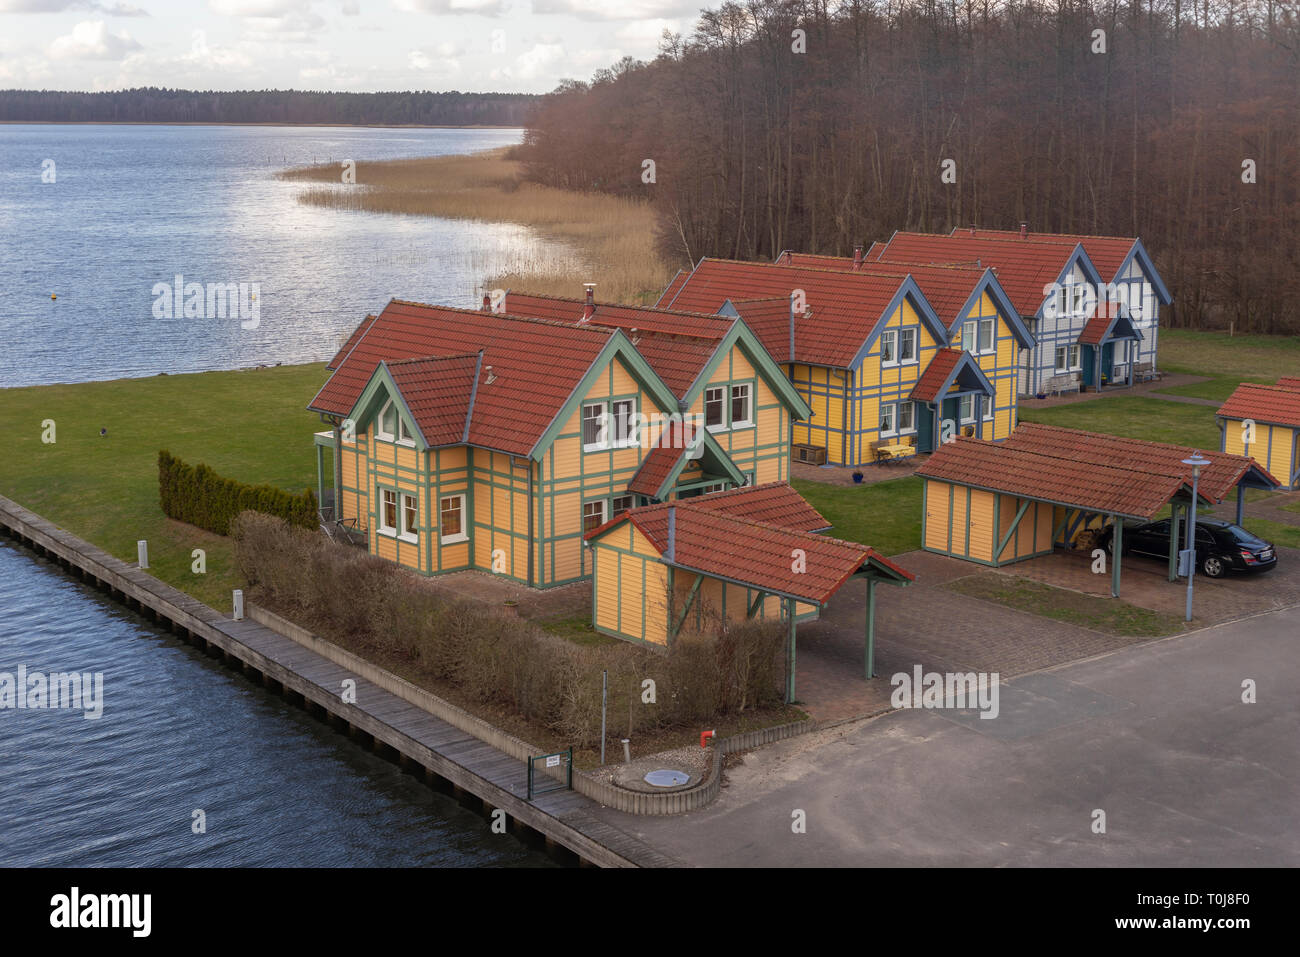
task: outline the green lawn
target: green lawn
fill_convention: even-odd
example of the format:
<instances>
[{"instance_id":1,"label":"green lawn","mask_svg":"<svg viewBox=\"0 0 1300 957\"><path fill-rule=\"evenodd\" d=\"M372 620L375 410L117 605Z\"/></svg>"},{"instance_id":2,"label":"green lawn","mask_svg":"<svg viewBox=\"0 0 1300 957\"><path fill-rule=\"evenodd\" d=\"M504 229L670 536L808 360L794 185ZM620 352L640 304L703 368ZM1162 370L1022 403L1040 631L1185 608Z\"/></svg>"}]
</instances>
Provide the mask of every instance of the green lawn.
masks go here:
<instances>
[{"instance_id":1,"label":"green lawn","mask_svg":"<svg viewBox=\"0 0 1300 957\"><path fill-rule=\"evenodd\" d=\"M1254 534L1276 545L1294 548L1300 548L1300 527L1265 519L1251 518L1248 511L1243 526Z\"/></svg>"},{"instance_id":2,"label":"green lawn","mask_svg":"<svg viewBox=\"0 0 1300 957\"><path fill-rule=\"evenodd\" d=\"M1300 336L1269 336L1239 335L1231 337L1224 333L1162 328L1159 333L1158 348L1158 368L1165 372L1215 376L1237 381L1246 380L1274 382L1279 376L1300 374Z\"/></svg>"},{"instance_id":3,"label":"green lawn","mask_svg":"<svg viewBox=\"0 0 1300 957\"><path fill-rule=\"evenodd\" d=\"M1028 579L991 572L982 572L948 583L945 587L957 592L1025 611L1051 619L1075 624L1111 635L1141 637L1151 637L1175 634L1183 630L1183 622L1179 616L1159 613L1133 605L1121 600L1091 596Z\"/></svg>"},{"instance_id":4,"label":"green lawn","mask_svg":"<svg viewBox=\"0 0 1300 957\"><path fill-rule=\"evenodd\" d=\"M293 491L316 487L316 465L312 434L324 428L318 417L304 409L327 376L322 363L241 371L159 376L142 379L8 389L0 393L0 424L14 448L0 460L0 492L123 560L135 561L137 539L149 541L150 573L221 610L230 607L230 590L237 586L229 540L165 518L160 509L157 479L157 451L164 447L192 464L206 463L225 476L254 484L264 482ZM191 549L206 549L207 574L197 576L191 570ZM42 442L43 420L55 420L55 443Z\"/></svg>"},{"instance_id":5,"label":"green lawn","mask_svg":"<svg viewBox=\"0 0 1300 957\"><path fill-rule=\"evenodd\" d=\"M1205 381L1186 385L1165 387L1153 390L1155 394L1165 394L1210 399L1219 402L1225 401L1242 381L1261 382L1271 383L1277 380L1254 377L1245 379L1236 377L1216 377Z\"/></svg>"},{"instance_id":6,"label":"green lawn","mask_svg":"<svg viewBox=\"0 0 1300 957\"><path fill-rule=\"evenodd\" d=\"M888 557L921 548L922 500L923 480L916 475L868 485L834 485L795 479L791 483L833 526L827 534L840 539L868 545Z\"/></svg>"},{"instance_id":7,"label":"green lawn","mask_svg":"<svg viewBox=\"0 0 1300 957\"><path fill-rule=\"evenodd\" d=\"M1127 396L1101 398L1048 408L1034 409L1022 408L1019 413L1020 420L1154 441L1173 443L1217 451L1221 444L1213 408L1141 396Z\"/></svg>"}]
</instances>

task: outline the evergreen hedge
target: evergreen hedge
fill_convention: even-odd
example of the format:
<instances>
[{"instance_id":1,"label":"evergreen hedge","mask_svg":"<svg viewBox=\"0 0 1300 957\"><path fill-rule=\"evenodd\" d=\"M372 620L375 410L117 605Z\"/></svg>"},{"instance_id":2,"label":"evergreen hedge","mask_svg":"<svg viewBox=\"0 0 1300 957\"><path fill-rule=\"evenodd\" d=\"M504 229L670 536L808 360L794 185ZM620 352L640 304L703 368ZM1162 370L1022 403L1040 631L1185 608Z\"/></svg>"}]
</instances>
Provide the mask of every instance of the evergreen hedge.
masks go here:
<instances>
[{"instance_id":1,"label":"evergreen hedge","mask_svg":"<svg viewBox=\"0 0 1300 957\"><path fill-rule=\"evenodd\" d=\"M320 525L316 494L309 489L297 495L269 485L249 485L221 476L205 464L191 465L161 449L158 457L160 499L163 512L169 517L221 535L229 535L232 519L243 511L250 510L278 517L292 525L315 530Z\"/></svg>"}]
</instances>

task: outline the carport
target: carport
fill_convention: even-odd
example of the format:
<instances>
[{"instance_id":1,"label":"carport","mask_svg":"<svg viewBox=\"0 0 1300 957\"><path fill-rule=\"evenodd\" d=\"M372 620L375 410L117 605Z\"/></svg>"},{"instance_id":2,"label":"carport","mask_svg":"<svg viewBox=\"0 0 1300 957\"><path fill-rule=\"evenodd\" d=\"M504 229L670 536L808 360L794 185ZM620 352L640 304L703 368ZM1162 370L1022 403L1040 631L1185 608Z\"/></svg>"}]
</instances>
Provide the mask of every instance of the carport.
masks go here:
<instances>
[{"instance_id":1,"label":"carport","mask_svg":"<svg viewBox=\"0 0 1300 957\"><path fill-rule=\"evenodd\" d=\"M1150 521L1166 506L1191 507L1192 483L1183 466L1165 470L1097 462L1073 448L1047 451L1014 446L1014 436L1000 444L973 438L959 438L936 451L915 473L924 478L922 549L996 567L1051 553L1057 545L1071 546L1081 531L1111 524L1114 530L1111 570L1111 597L1121 595L1123 520ZM1213 500L1200 493L1199 500L1210 505ZM1171 551L1177 547L1177 538L1171 536ZM1126 460L1117 453L1110 462Z\"/></svg>"},{"instance_id":2,"label":"carport","mask_svg":"<svg viewBox=\"0 0 1300 957\"><path fill-rule=\"evenodd\" d=\"M1022 423L1003 444L1009 447L1102 465L1120 462L1127 467L1155 473L1181 474L1188 485L1192 483L1191 469L1182 462L1199 453L1211 463L1201 469L1197 489L1200 496L1216 504L1222 504L1236 491L1236 524L1241 525L1245 515L1245 491L1249 488L1275 490L1282 484L1250 456L1202 450L1166 443L1161 443L1033 423ZM1177 581L1177 543L1186 535L1180 531L1187 520L1189 501L1171 502L1171 546L1169 560L1169 581Z\"/></svg>"}]
</instances>

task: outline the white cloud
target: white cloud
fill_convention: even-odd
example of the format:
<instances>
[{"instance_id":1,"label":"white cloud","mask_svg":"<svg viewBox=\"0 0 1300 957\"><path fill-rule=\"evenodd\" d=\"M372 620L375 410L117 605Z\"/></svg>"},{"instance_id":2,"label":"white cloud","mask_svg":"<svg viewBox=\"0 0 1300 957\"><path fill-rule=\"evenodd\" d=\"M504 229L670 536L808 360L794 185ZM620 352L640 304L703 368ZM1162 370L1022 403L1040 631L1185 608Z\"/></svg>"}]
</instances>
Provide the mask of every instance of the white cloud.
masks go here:
<instances>
[{"instance_id":1,"label":"white cloud","mask_svg":"<svg viewBox=\"0 0 1300 957\"><path fill-rule=\"evenodd\" d=\"M358 16L360 13L360 5L358 0L343 0L341 7L341 12L343 16Z\"/></svg>"},{"instance_id":2,"label":"white cloud","mask_svg":"<svg viewBox=\"0 0 1300 957\"><path fill-rule=\"evenodd\" d=\"M554 72L553 67L567 63L567 58L563 45L559 43L540 43L516 57L514 61L515 67L510 73L513 77L524 80L530 80L545 76L551 76Z\"/></svg>"},{"instance_id":3,"label":"white cloud","mask_svg":"<svg viewBox=\"0 0 1300 957\"><path fill-rule=\"evenodd\" d=\"M614 32L615 38L622 43L657 53L659 42L665 29L673 33L687 33L691 20L654 18L626 23Z\"/></svg>"},{"instance_id":4,"label":"white cloud","mask_svg":"<svg viewBox=\"0 0 1300 957\"><path fill-rule=\"evenodd\" d=\"M696 17L702 8L713 5L703 0L532 0L532 13L540 15L570 15L588 19L623 20L644 20L674 17Z\"/></svg>"},{"instance_id":5,"label":"white cloud","mask_svg":"<svg viewBox=\"0 0 1300 957\"><path fill-rule=\"evenodd\" d=\"M136 17L149 16L146 11L130 4L119 2L103 4L90 0L0 0L0 13L50 13L83 10L121 17Z\"/></svg>"},{"instance_id":6,"label":"white cloud","mask_svg":"<svg viewBox=\"0 0 1300 957\"><path fill-rule=\"evenodd\" d=\"M103 21L82 21L75 25L71 33L55 39L49 46L49 56L54 59L122 60L130 53L141 48L140 44L125 32L115 33L109 30Z\"/></svg>"},{"instance_id":7,"label":"white cloud","mask_svg":"<svg viewBox=\"0 0 1300 957\"><path fill-rule=\"evenodd\" d=\"M488 16L495 16L504 12L508 4L508 0L394 0L393 5L399 11L411 13L442 14L478 14Z\"/></svg>"}]
</instances>

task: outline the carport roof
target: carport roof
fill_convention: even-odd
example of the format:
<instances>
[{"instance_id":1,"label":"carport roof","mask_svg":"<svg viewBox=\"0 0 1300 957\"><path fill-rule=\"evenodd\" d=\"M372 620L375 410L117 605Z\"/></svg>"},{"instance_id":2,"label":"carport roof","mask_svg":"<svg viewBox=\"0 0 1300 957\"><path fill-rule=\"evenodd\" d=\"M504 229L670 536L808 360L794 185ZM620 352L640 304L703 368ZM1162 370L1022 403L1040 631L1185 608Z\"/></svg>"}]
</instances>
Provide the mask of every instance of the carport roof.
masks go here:
<instances>
[{"instance_id":1,"label":"carport roof","mask_svg":"<svg viewBox=\"0 0 1300 957\"><path fill-rule=\"evenodd\" d=\"M1217 412L1218 416L1234 419L1254 419L1260 422L1294 428L1300 428L1300 391L1281 384L1271 385L1242 382Z\"/></svg>"},{"instance_id":2,"label":"carport roof","mask_svg":"<svg viewBox=\"0 0 1300 957\"><path fill-rule=\"evenodd\" d=\"M1221 502L1241 483L1256 487L1276 488L1280 483L1251 457L1085 431L1024 421L1002 444L1007 447L1105 465L1120 464L1124 467L1165 474L1181 474L1185 482L1191 483L1191 469L1181 462L1198 452L1211 462L1201 472L1198 489L1207 498Z\"/></svg>"},{"instance_id":3,"label":"carport roof","mask_svg":"<svg viewBox=\"0 0 1300 957\"><path fill-rule=\"evenodd\" d=\"M962 437L943 445L916 472L923 477L1059 505L1140 520L1150 520L1177 495L1192 490L1181 471L1158 472L1094 462L1015 447L1009 444Z\"/></svg>"}]
</instances>

